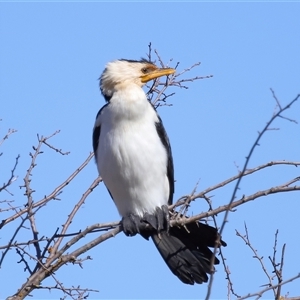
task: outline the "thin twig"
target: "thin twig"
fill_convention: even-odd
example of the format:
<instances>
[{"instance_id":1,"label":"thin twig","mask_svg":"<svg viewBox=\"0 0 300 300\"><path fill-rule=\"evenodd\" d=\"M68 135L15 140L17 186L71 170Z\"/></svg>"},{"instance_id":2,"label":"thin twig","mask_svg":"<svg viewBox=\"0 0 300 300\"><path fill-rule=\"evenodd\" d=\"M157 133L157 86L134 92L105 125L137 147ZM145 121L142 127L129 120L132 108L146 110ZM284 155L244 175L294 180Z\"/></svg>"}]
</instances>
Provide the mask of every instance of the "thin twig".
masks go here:
<instances>
[{"instance_id":1,"label":"thin twig","mask_svg":"<svg viewBox=\"0 0 300 300\"><path fill-rule=\"evenodd\" d=\"M90 186L87 190L83 195L79 201L74 207L71 213L69 214L67 219L63 226L63 228L60 234L61 236L55 243L54 245L50 256L54 254L56 252L60 245L63 239L63 237L66 233L69 226L73 220L75 216L75 215L79 209L85 201L90 193L98 186L101 181L102 183L102 179L101 177L97 177Z\"/></svg>"},{"instance_id":2,"label":"thin twig","mask_svg":"<svg viewBox=\"0 0 300 300\"><path fill-rule=\"evenodd\" d=\"M253 153L255 149L259 144L259 142L274 120L278 117L286 110L292 106L300 97L299 93L291 102L284 107L278 107L280 108L278 112L274 115L271 118L267 123L261 132L259 132L258 136L252 146L247 156L241 173L240 173L234 188L233 191L231 198L229 202L229 208L225 212L222 224L219 233L220 231L220 236L222 236L225 226L228 220L229 212L230 212L232 208L232 204L233 204L236 197L236 194L239 188L241 182L247 169L247 167L249 163ZM210 299L211 288L212 290L213 273L212 275L209 282L207 291L206 300ZM218 248L218 245L219 241L217 241L216 244L214 251L214 255L215 255Z\"/></svg>"},{"instance_id":3,"label":"thin twig","mask_svg":"<svg viewBox=\"0 0 300 300\"><path fill-rule=\"evenodd\" d=\"M251 293L248 294L244 296L239 298L239 300L242 300L257 296L255 299L257 300L257 299L261 298L264 293L272 289L276 289L277 288L293 281L296 279L300 278L300 273L297 274L297 275L291 278L276 285L273 285L262 290L257 292Z\"/></svg>"},{"instance_id":4,"label":"thin twig","mask_svg":"<svg viewBox=\"0 0 300 300\"><path fill-rule=\"evenodd\" d=\"M7 188L8 187L15 181L17 177L16 178L15 173L19 160L20 156L19 154L16 158L14 166L12 170L11 171L11 175L9 179L8 178L7 182L2 185L2 187L0 187L0 193L2 190L6 190Z\"/></svg>"},{"instance_id":5,"label":"thin twig","mask_svg":"<svg viewBox=\"0 0 300 300\"><path fill-rule=\"evenodd\" d=\"M2 145L4 141L8 139L10 135L17 132L17 130L13 129L9 129L7 133L5 135L0 141L0 147Z\"/></svg>"},{"instance_id":6,"label":"thin twig","mask_svg":"<svg viewBox=\"0 0 300 300\"><path fill-rule=\"evenodd\" d=\"M267 270L265 266L263 261L263 257L260 257L256 249L254 249L250 241L249 236L248 229L246 223L244 223L245 231L245 236L241 235L236 229L236 235L240 237L246 244L251 250L254 254L253 258L256 258L259 262L263 271L268 279L269 281L268 287L273 285L272 279ZM276 295L275 290L273 290L274 294L274 298Z\"/></svg>"},{"instance_id":7,"label":"thin twig","mask_svg":"<svg viewBox=\"0 0 300 300\"><path fill-rule=\"evenodd\" d=\"M51 200L55 199L57 196L62 190L65 187L85 168L94 156L94 155L95 154L91 153L89 155L81 165L66 179L63 183L58 186L47 196L46 196L42 199L34 203L33 202L32 208L41 207L39 206L44 205L47 203ZM0 229L5 225L13 221L22 215L28 212L28 207L22 210L21 210L12 216L8 218L3 220L0 224Z\"/></svg>"},{"instance_id":8,"label":"thin twig","mask_svg":"<svg viewBox=\"0 0 300 300\"><path fill-rule=\"evenodd\" d=\"M113 237L122 231L121 226L119 226L112 230L106 233L68 254L64 255L62 254L66 251L73 245L86 235L92 229L98 227L95 225L88 228L72 239L61 248L53 258L46 262L46 264L43 264L43 268L40 269L34 274L24 283L19 291L14 295L9 298L14 299L23 299L27 296L34 290L36 286L40 286L41 282L55 272L62 266L70 262L74 262L78 256L82 254L101 243L110 238Z\"/></svg>"},{"instance_id":9,"label":"thin twig","mask_svg":"<svg viewBox=\"0 0 300 300\"><path fill-rule=\"evenodd\" d=\"M214 190L216 190L223 187L236 180L240 177L240 172L239 174L232 177L208 188L192 196L189 197L191 197L191 201L193 201L198 198L203 198L204 195ZM277 165L283 165L300 166L300 162L284 161L272 161L265 164L259 166L252 169L247 169L244 174L244 176L246 176L252 174L261 170L265 168L270 167ZM183 205L186 200L185 199L185 198L181 199L181 198L173 204L170 208L172 209L178 206L179 206ZM297 177L290 182L294 182L298 180Z\"/></svg>"},{"instance_id":10,"label":"thin twig","mask_svg":"<svg viewBox=\"0 0 300 300\"><path fill-rule=\"evenodd\" d=\"M239 177L233 191L233 193L229 202L229 204L233 203L235 198L242 179L247 169L248 164L253 153L255 148L259 145L259 142L263 135L270 126L275 119L283 112L289 108L300 98L300 94L298 94L291 102L284 107L282 109L280 106L280 110L273 116L271 118L267 123L263 129L259 134L253 145L250 150L249 153L246 158L242 171L239 175ZM224 219L222 223L222 225L220 229L220 233L221 235L225 227L226 222L227 222L230 209L229 210L225 212Z\"/></svg>"},{"instance_id":11,"label":"thin twig","mask_svg":"<svg viewBox=\"0 0 300 300\"><path fill-rule=\"evenodd\" d=\"M3 252L1 256L0 263L0 269L2 266L2 264L6 255L10 249L11 245L12 245L15 238L24 224L27 219L28 218L22 218L22 219L19 225L14 232L8 244L6 249Z\"/></svg>"}]
</instances>

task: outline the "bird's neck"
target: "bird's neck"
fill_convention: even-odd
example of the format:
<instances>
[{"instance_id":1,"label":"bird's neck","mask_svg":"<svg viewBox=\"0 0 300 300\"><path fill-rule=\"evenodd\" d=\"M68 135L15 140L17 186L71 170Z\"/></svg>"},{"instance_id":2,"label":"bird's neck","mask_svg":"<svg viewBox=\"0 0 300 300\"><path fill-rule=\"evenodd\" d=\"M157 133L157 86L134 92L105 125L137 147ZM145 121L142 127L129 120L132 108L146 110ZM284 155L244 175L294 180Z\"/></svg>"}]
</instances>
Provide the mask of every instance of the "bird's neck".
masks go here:
<instances>
[{"instance_id":1,"label":"bird's neck","mask_svg":"<svg viewBox=\"0 0 300 300\"><path fill-rule=\"evenodd\" d=\"M115 118L119 120L123 119L124 120L128 119L133 120L143 118L146 113L150 110L152 110L151 106L147 99L145 92L140 87L136 86L131 86L124 88L116 89L110 101L110 106Z\"/></svg>"}]
</instances>

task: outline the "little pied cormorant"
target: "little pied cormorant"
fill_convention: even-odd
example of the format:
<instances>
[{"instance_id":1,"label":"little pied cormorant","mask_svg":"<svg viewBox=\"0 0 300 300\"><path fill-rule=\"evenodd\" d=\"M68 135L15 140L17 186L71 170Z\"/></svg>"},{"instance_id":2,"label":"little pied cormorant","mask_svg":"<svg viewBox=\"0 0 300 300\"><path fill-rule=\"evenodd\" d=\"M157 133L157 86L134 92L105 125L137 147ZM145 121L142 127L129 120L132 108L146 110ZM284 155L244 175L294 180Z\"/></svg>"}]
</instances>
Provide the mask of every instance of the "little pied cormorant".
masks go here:
<instances>
[{"instance_id":1,"label":"little pied cormorant","mask_svg":"<svg viewBox=\"0 0 300 300\"><path fill-rule=\"evenodd\" d=\"M168 205L172 204L174 189L174 174L172 154L169 140L161 120L155 109L148 100L142 86L147 82L161 76L174 74L176 69L168 68L159 68L150 61L143 59L139 61L120 59L107 64L105 69L100 78L100 89L107 103L100 110L97 115L93 132L93 147L98 170L122 218L121 222L124 233L128 236L132 236L138 233L147 239L151 238L171 271L184 283L189 284L207 282L208 278L207 274L212 274L211 265L212 251L207 247L214 247L218 234L216 229L203 223L197 222L188 224L184 227L169 227L169 216ZM214 263L218 264L219 260L214 257ZM145 228L146 224L150 225L151 230ZM225 242L221 241L222 246L226 246Z\"/></svg>"}]
</instances>

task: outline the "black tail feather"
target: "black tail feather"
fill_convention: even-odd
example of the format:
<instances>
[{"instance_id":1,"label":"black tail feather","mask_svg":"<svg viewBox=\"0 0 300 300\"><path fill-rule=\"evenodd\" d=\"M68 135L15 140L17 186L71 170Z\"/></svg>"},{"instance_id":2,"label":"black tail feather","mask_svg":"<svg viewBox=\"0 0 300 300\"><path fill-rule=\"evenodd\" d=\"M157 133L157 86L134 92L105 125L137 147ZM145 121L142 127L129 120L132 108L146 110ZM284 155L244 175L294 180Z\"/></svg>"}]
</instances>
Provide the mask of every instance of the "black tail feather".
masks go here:
<instances>
[{"instance_id":1,"label":"black tail feather","mask_svg":"<svg viewBox=\"0 0 300 300\"><path fill-rule=\"evenodd\" d=\"M218 233L215 228L199 222L196 222L185 225L185 227L171 227L168 234L166 231L159 234L152 234L152 239L164 260L172 272L183 282L187 284L201 283L209 281L207 274L211 274L211 266L210 266L213 253L208 247L215 247L215 243L218 237ZM214 264L218 264L219 260L214 257ZM226 246L226 243L220 240L220 245Z\"/></svg>"}]
</instances>

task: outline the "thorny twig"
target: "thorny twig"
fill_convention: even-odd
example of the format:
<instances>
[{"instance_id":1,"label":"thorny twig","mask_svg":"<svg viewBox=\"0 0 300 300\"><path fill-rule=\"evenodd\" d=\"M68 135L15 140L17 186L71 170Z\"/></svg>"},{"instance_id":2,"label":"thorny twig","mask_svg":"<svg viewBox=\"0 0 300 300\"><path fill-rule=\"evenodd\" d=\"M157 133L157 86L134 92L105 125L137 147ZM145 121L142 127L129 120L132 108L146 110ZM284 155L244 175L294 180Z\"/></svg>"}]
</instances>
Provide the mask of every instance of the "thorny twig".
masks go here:
<instances>
[{"instance_id":1,"label":"thorny twig","mask_svg":"<svg viewBox=\"0 0 300 300\"><path fill-rule=\"evenodd\" d=\"M223 254L222 247L219 247L218 250L221 257L221 260L226 274L226 278L228 282L228 287L229 289L228 294L231 290L231 293L237 297L239 297L233 288L233 283L231 279L230 273L228 265L226 265L226 260ZM207 202L209 207L208 211L213 211L212 202L209 197L208 197L205 195L203 195L203 197L206 201ZM215 273L214 272L214 262L215 258L216 257L212 256L210 264L211 274ZM215 229L216 228L218 228L218 226L216 218L217 215L215 213L212 217L213 219Z\"/></svg>"},{"instance_id":2,"label":"thorny twig","mask_svg":"<svg viewBox=\"0 0 300 300\"><path fill-rule=\"evenodd\" d=\"M278 284L270 286L257 292L251 293L248 294L239 298L239 300L242 300L257 296L255 299L256 300L262 297L263 294L268 291L271 290L278 288L280 286L282 286L295 280L296 279L300 278L300 273L291 278Z\"/></svg>"},{"instance_id":3,"label":"thorny twig","mask_svg":"<svg viewBox=\"0 0 300 300\"><path fill-rule=\"evenodd\" d=\"M100 291L98 290L86 288L81 288L80 286L76 287L75 286L69 287L62 286L64 285L56 279L55 281L57 282L55 286L39 286L35 288L40 290L43 289L45 289L50 291L53 290L58 290L62 291L73 299L79 300L84 299L88 299L86 298L90 295L89 294L85 295L83 295L89 292L94 292L96 293Z\"/></svg>"},{"instance_id":4,"label":"thorny twig","mask_svg":"<svg viewBox=\"0 0 300 300\"><path fill-rule=\"evenodd\" d=\"M298 94L293 100L284 107L279 106L279 111L274 115L271 118L267 123L261 132L259 132L258 136L251 148L248 155L247 156L242 170L240 174L236 184L234 188L232 196L229 202L229 204L233 202L236 196L237 191L240 185L242 179L247 170L247 167L251 157L255 149L259 144L260 139L261 139L264 134L268 129L272 123L277 117L281 116L281 112L282 113L289 108L300 98L300 94ZM229 209L225 214L224 219L222 223L222 225L220 229L220 233L221 235L223 231L229 214Z\"/></svg>"},{"instance_id":5,"label":"thorny twig","mask_svg":"<svg viewBox=\"0 0 300 300\"><path fill-rule=\"evenodd\" d=\"M32 204L32 208L40 207L41 206L46 204L51 200L55 200L62 190L85 168L94 156L94 155L95 154L91 153L89 155L81 165L63 182L58 186L47 196L40 200L35 202ZM26 208L19 211L15 214L8 218L3 220L0 224L0 229L7 224L15 220L15 219L28 212L28 207L26 207Z\"/></svg>"},{"instance_id":6,"label":"thorny twig","mask_svg":"<svg viewBox=\"0 0 300 300\"><path fill-rule=\"evenodd\" d=\"M19 248L21 247L17 247L16 249L16 253L21 257L20 261L17 262L19 263L23 262L25 264L24 273L27 270L31 276L33 273L28 263L24 257L24 253L21 253L20 249ZM23 251L23 248L22 249Z\"/></svg>"},{"instance_id":7,"label":"thorny twig","mask_svg":"<svg viewBox=\"0 0 300 300\"><path fill-rule=\"evenodd\" d=\"M2 145L4 141L8 139L10 135L18 131L14 129L9 129L7 133L5 135L0 141L0 147Z\"/></svg>"},{"instance_id":8,"label":"thorny twig","mask_svg":"<svg viewBox=\"0 0 300 300\"><path fill-rule=\"evenodd\" d=\"M30 292L34 290L36 286L40 286L41 282L55 272L61 267L66 264L71 262L71 263L76 261L77 257L94 247L108 239L116 235L122 231L121 226L115 228L86 244L82 246L70 253L64 254L70 247L86 236L87 233L101 224L97 224L89 227L78 235L73 238L62 247L53 257L46 261L46 263L42 265L42 267L25 282L21 288L11 299L24 299Z\"/></svg>"},{"instance_id":9,"label":"thorny twig","mask_svg":"<svg viewBox=\"0 0 300 300\"><path fill-rule=\"evenodd\" d=\"M256 258L259 262L263 271L267 277L269 281L268 286L273 286L273 282L272 281L273 279L269 274L265 266L263 261L263 257L259 257L258 253L256 249L255 250L251 243L249 237L248 229L246 223L244 223L245 231L245 235L240 234L236 229L236 235L240 237L246 244L251 250L254 254L253 258ZM275 290L274 292L274 298L276 295Z\"/></svg>"},{"instance_id":10,"label":"thorny twig","mask_svg":"<svg viewBox=\"0 0 300 300\"><path fill-rule=\"evenodd\" d=\"M188 211L188 209L190 206L191 200L192 202L192 197L195 195L197 188L199 184L199 181L198 181L192 191L190 195L189 195L185 198L184 203L180 209L178 213L178 216L183 216L181 215L185 216Z\"/></svg>"},{"instance_id":11,"label":"thorny twig","mask_svg":"<svg viewBox=\"0 0 300 300\"><path fill-rule=\"evenodd\" d=\"M253 153L255 149L259 144L259 142L263 136L265 132L269 129L274 120L278 117L280 117L283 112L289 108L300 98L300 94L298 94L295 98L284 107L279 106L279 108L278 112L273 115L264 127L262 131L260 132L259 133L248 154L242 170L238 178L234 188L233 191L231 198L229 202L228 208L225 212L222 224L221 225L219 233L221 237L225 227L225 226L228 220L229 213L233 207L232 206L236 197L236 194L239 188L242 179L247 170L247 167L249 163ZM207 291L206 300L208 300L210 297L212 287L213 277L213 273L210 278ZM214 251L214 256L218 250L219 239L218 241L217 239L216 244Z\"/></svg>"},{"instance_id":12,"label":"thorny twig","mask_svg":"<svg viewBox=\"0 0 300 300\"><path fill-rule=\"evenodd\" d=\"M220 206L211 211L204 212L193 216L189 216L188 221L181 222L183 221L178 222L178 225L182 225L187 223L194 222L201 219L213 216L222 212L226 212L227 210L231 210L234 208L244 204L244 203L263 197L267 196L271 194L279 193L283 192L300 191L300 185L296 186L292 186L284 187L285 183L284 185L275 187L272 187L268 189L257 192L248 196L243 196L238 200L235 201L230 204ZM296 178L295 180L300 181L300 178Z\"/></svg>"},{"instance_id":13,"label":"thorny twig","mask_svg":"<svg viewBox=\"0 0 300 300\"><path fill-rule=\"evenodd\" d=\"M276 263L277 242L278 234L278 229L275 234L275 239L273 249L273 258L269 257L271 256L268 257L273 267L274 271L273 271L278 280L278 284L279 284L283 281L282 272L283 272L284 256L286 244L284 244L282 248L281 261L280 263ZM279 285L277 289L277 290L276 294L274 289L275 296L274 294L276 300L280 300L281 290L281 285ZM278 267L278 266L280 266L279 270Z\"/></svg>"},{"instance_id":14,"label":"thorny twig","mask_svg":"<svg viewBox=\"0 0 300 300\"><path fill-rule=\"evenodd\" d=\"M6 249L3 252L1 256L0 263L0 269L1 267L3 262L6 255L10 249L12 244L20 230L23 226L26 220L26 218L22 218L22 219L19 225L14 232L8 244Z\"/></svg>"},{"instance_id":15,"label":"thorny twig","mask_svg":"<svg viewBox=\"0 0 300 300\"><path fill-rule=\"evenodd\" d=\"M2 185L2 187L0 187L0 193L2 190L6 190L7 188L8 187L15 181L17 177L16 178L15 173L19 160L20 156L19 154L16 158L16 159L13 169L11 171L11 175L9 179L8 178L7 182Z\"/></svg>"},{"instance_id":16,"label":"thorny twig","mask_svg":"<svg viewBox=\"0 0 300 300\"><path fill-rule=\"evenodd\" d=\"M193 201L198 198L204 198L204 194L205 195L214 190L216 190L223 187L236 180L239 178L240 174L237 175L232 177L208 188L202 191L197 194L193 194L186 196L182 197L172 205L171 204L170 209L172 209L179 206L184 205L186 201L186 197L189 197L189 202ZM285 165L300 166L300 162L280 161L271 161L271 162L261 165L252 169L249 169L245 171L244 176L246 176L252 174L261 170L265 168L277 165ZM283 187L287 187L292 184L300 180L299 177L297 177L282 185L280 186Z\"/></svg>"},{"instance_id":17,"label":"thorny twig","mask_svg":"<svg viewBox=\"0 0 300 300\"><path fill-rule=\"evenodd\" d=\"M184 79L178 80L178 78L187 72L196 67L200 65L200 62L198 62L180 72L179 73L167 76L166 80L163 83L162 79L158 78L153 82L152 86L148 86L149 89L147 93L148 99L155 107L169 105L165 101L176 93L172 93L168 95L165 94L166 89L171 86L188 89L188 87L181 84L187 82L192 82L196 80L211 78L213 75L203 76L198 76L191 78ZM161 67L164 68L168 66L172 59L166 64L162 60L157 50L154 50L156 56L158 60ZM148 59L151 60L151 51L152 53L151 42L148 47L149 47ZM179 65L179 63L176 63L175 70Z\"/></svg>"},{"instance_id":18,"label":"thorny twig","mask_svg":"<svg viewBox=\"0 0 300 300\"><path fill-rule=\"evenodd\" d=\"M66 233L68 228L79 209L90 194L99 184L102 180L101 177L97 177L93 182L91 185L83 195L79 201L74 207L72 211L68 216L67 221L63 224L63 228L60 234L60 236L55 243L52 250L52 253L55 253L59 247L62 241L64 236ZM49 256L51 257L52 254Z\"/></svg>"},{"instance_id":19,"label":"thorny twig","mask_svg":"<svg viewBox=\"0 0 300 300\"><path fill-rule=\"evenodd\" d=\"M63 153L62 149L59 149L48 143L47 140L48 140L57 134L60 133L60 130L55 131L52 135L51 135L45 138L43 137L40 138L39 135L37 135L39 140L40 141L44 144L48 146L48 147L56 152L61 154L62 155L66 155L70 154L70 151L64 152Z\"/></svg>"},{"instance_id":20,"label":"thorny twig","mask_svg":"<svg viewBox=\"0 0 300 300\"><path fill-rule=\"evenodd\" d=\"M33 244L36 250L36 255L38 262L42 259L41 255L42 251L40 247L38 232L36 223L35 218L35 214L37 210L33 211L34 206L34 202L32 194L35 192L31 187L31 183L32 173L37 164L36 161L38 156L43 153L41 150L43 144L46 144L47 146L63 155L62 151L57 149L48 143L47 141L54 136L60 132L57 131L47 137L37 135L38 143L37 147L33 147L34 152L29 154L31 158L31 162L29 168L26 173L24 180L24 184L25 185L21 186L25 188L25 195L27 198L27 203L26 205L27 209L26 214L27 212L27 217L30 222L31 229L33 236L34 243ZM44 205L39 205L37 209L39 209ZM38 263L36 269L37 269L39 264ZM20 213L18 211L18 216Z\"/></svg>"}]
</instances>

